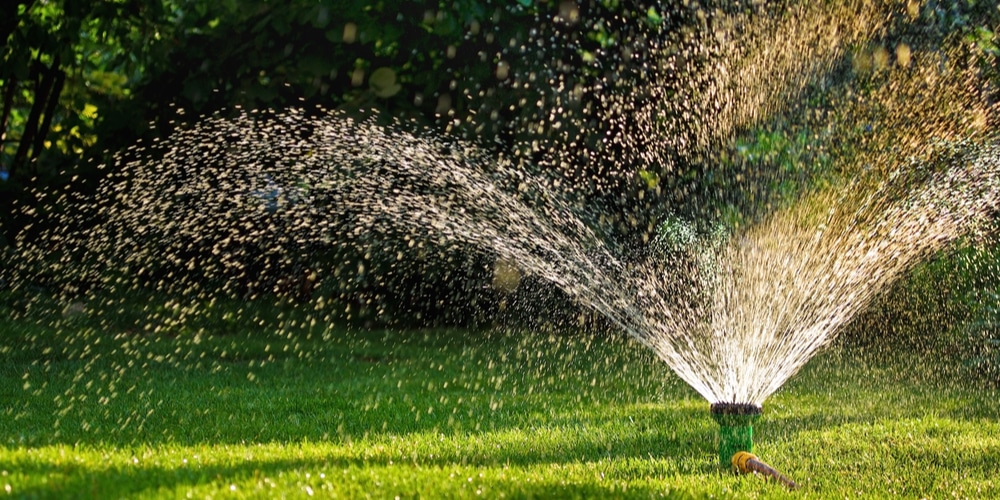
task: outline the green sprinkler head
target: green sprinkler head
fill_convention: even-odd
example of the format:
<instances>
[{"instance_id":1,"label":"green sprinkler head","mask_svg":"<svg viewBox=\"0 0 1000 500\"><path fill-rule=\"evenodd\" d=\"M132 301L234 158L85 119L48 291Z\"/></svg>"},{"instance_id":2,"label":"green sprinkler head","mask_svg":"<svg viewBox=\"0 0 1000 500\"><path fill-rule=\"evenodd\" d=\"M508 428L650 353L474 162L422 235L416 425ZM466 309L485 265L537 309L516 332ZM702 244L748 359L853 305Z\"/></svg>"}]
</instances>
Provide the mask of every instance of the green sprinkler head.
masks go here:
<instances>
[{"instance_id":1,"label":"green sprinkler head","mask_svg":"<svg viewBox=\"0 0 1000 500\"><path fill-rule=\"evenodd\" d=\"M761 407L750 403L728 403L718 402L711 405L710 411L713 418L720 426L719 457L721 467L729 467L733 456L740 451L753 453L753 422L761 415Z\"/></svg>"}]
</instances>

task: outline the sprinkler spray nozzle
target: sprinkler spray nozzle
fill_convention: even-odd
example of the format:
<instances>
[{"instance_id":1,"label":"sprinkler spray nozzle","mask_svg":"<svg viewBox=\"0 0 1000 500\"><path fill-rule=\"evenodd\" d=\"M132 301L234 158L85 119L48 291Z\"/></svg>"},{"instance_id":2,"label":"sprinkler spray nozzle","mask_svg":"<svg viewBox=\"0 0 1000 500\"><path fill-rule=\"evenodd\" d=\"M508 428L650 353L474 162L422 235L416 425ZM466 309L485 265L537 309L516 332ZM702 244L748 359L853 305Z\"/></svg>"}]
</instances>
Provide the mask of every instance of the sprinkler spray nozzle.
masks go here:
<instances>
[{"instance_id":1,"label":"sprinkler spray nozzle","mask_svg":"<svg viewBox=\"0 0 1000 500\"><path fill-rule=\"evenodd\" d=\"M731 461L733 469L742 474L754 473L766 476L781 483L790 489L797 489L797 484L793 481L785 476L769 465L762 461L754 454L744 451L739 451L733 455Z\"/></svg>"}]
</instances>

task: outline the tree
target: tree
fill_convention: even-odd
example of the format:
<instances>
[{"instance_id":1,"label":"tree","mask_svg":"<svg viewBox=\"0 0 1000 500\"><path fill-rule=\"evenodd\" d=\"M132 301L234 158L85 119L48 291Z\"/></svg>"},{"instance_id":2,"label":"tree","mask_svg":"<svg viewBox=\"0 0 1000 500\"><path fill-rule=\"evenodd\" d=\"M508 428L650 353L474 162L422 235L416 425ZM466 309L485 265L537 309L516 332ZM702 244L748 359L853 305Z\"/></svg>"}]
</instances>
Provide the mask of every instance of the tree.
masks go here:
<instances>
[{"instance_id":1,"label":"tree","mask_svg":"<svg viewBox=\"0 0 1000 500\"><path fill-rule=\"evenodd\" d=\"M127 82L141 73L151 56L149 47L156 47L150 42L169 29L163 3L151 0L129 0L122 2L90 2L79 0L59 0L43 2L20 0L7 5L0 28L0 48L3 64L0 68L0 135L0 170L10 179L38 175L38 159L47 152L76 157L97 142L95 127L101 106L109 100L120 99L128 94ZM48 138L52 131L61 133L54 142Z\"/></svg>"}]
</instances>

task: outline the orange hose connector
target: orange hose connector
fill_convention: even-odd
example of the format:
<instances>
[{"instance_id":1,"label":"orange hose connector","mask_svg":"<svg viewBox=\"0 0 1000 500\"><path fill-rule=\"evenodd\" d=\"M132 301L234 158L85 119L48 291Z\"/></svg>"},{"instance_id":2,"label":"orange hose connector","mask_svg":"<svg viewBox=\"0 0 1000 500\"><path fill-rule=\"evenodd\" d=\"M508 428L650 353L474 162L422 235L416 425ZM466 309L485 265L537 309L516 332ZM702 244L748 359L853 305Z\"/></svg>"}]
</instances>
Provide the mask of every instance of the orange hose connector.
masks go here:
<instances>
[{"instance_id":1,"label":"orange hose connector","mask_svg":"<svg viewBox=\"0 0 1000 500\"><path fill-rule=\"evenodd\" d=\"M758 457L751 453L743 451L739 451L732 456L731 462L734 469L743 474L754 473L766 476L781 483L790 489L795 489L798 487L796 483L782 474L772 467L760 460Z\"/></svg>"}]
</instances>

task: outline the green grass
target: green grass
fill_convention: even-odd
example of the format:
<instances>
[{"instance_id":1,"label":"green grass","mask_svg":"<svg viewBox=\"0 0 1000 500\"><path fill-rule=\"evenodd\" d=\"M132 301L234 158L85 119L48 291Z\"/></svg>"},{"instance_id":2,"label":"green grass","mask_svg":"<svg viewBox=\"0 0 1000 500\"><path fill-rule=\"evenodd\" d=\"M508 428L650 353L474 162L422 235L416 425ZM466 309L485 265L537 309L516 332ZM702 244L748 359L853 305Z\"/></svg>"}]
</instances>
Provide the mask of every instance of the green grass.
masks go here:
<instances>
[{"instance_id":1,"label":"green grass","mask_svg":"<svg viewBox=\"0 0 1000 500\"><path fill-rule=\"evenodd\" d=\"M267 321L242 313L235 323L212 320L208 332L193 328L135 326L89 319L40 320L46 312L0 321L0 490L17 497L376 497L734 497L1000 497L1000 430L996 394L981 381L961 380L940 361L903 353L888 365L842 347L823 353L766 403L764 414L755 428L756 453L802 485L792 494L756 476L734 476L717 465L715 423L708 417L708 405L643 349L626 340L559 335L486 333L444 330L404 332L328 329L282 313Z\"/></svg>"}]
</instances>

